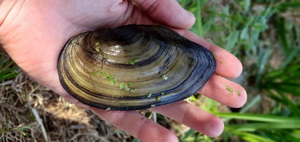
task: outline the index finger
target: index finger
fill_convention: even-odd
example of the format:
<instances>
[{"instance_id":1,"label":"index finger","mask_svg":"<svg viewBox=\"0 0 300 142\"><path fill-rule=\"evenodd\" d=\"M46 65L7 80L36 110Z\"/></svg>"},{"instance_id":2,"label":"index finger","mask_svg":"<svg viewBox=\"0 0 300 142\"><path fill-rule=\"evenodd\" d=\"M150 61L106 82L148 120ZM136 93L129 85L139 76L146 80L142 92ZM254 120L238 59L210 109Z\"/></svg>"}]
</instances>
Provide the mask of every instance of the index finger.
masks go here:
<instances>
[{"instance_id":1,"label":"index finger","mask_svg":"<svg viewBox=\"0 0 300 142\"><path fill-rule=\"evenodd\" d=\"M167 25L171 27L175 27L183 29L187 29L191 27L194 23L195 19L194 15L183 8L180 5L177 1L173 0L146 0L148 1L142 0L134 0L134 2L138 4L141 9L155 21L165 25Z\"/></svg>"}]
</instances>

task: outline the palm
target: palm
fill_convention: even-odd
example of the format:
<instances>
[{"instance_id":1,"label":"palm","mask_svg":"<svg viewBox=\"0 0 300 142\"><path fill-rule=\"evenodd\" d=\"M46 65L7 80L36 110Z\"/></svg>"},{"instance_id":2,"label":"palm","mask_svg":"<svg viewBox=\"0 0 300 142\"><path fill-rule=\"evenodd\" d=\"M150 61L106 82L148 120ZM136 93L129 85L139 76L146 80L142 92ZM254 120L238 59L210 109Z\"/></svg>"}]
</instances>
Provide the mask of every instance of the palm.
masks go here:
<instances>
[{"instance_id":1,"label":"palm","mask_svg":"<svg viewBox=\"0 0 300 142\"><path fill-rule=\"evenodd\" d=\"M216 73L223 76L231 78L238 76L241 71L241 67L240 63L236 58L226 51L199 38L195 35L185 30L193 24L194 20L185 14L176 1L166 0L158 1L151 4L139 0L135 0L141 8L133 6L130 0L118 2L117 0L113 0L109 1L105 0L92 2L93 1L63 1L59 0L53 1L30 1L23 5L19 13L11 23L7 24L6 32L0 32L1 40L5 49L18 65L25 72L35 80L68 99L75 104L82 105L66 93L60 85L56 68L58 56L63 46L70 37L82 32L99 28L104 28L115 27L126 24L162 24L170 26L186 37L201 44L210 50L216 52L215 56L220 60L224 59L228 60L226 66L218 63ZM105 110L101 110L85 106L94 111L104 119L105 119L136 137L143 140L155 141L172 139L175 137L170 132L133 111L126 112L112 111L110 116L105 115ZM154 108L153 111L163 114L187 125L209 136L218 136L222 130L223 125L221 119L183 101L182 101L160 107ZM246 99L246 94L242 87L214 74L209 81L199 92L226 105L234 107L239 107L245 103ZM233 89L242 91L240 96L229 94L226 90L226 84L230 84ZM162 8L165 4L168 8Z\"/></svg>"},{"instance_id":2,"label":"palm","mask_svg":"<svg viewBox=\"0 0 300 142\"><path fill-rule=\"evenodd\" d=\"M123 6L118 7L111 15L107 14L103 14L98 17L99 13L96 13L96 10L90 9L92 14L86 15L86 9L92 5L92 3L85 3L78 8L76 6L79 2L74 2L70 4L68 9L62 2L58 1L57 2L49 1L49 3L44 1L45 2L39 4L32 10L25 14L19 19L26 19L25 23L21 24L31 23L27 28L21 28L17 32L21 39L14 44L14 48L18 48L18 50L13 50L12 56L18 56L15 60L22 69L33 78L51 89L54 89L60 87L58 82L56 66L59 52L69 38L79 33L101 27L114 27L126 24L153 24L154 22L147 17L142 15L141 11L135 8L129 2L127 7ZM105 7L109 9L115 5L109 3ZM103 22L104 19L109 19L110 15L117 18L112 18ZM134 17L131 16L133 11L135 11ZM123 13L127 8L131 9ZM41 11L34 11L37 9L41 9ZM78 11L73 15L75 9ZM26 15L31 15L30 17L26 17ZM143 21L143 23L139 23L138 21ZM64 11L71 11L69 13ZM26 48L19 48L21 47L28 47ZM27 61L25 62L18 62L20 61ZM118 17L124 17L121 19ZM30 19L32 17L35 19Z\"/></svg>"}]
</instances>

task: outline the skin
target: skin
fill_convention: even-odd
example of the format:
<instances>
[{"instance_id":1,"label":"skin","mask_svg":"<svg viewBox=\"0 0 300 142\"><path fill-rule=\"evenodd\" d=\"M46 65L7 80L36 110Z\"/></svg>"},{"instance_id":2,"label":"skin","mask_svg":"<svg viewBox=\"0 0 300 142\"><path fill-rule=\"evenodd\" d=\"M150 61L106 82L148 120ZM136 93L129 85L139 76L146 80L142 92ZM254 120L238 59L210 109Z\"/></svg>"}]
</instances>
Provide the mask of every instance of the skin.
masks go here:
<instances>
[{"instance_id":1,"label":"skin","mask_svg":"<svg viewBox=\"0 0 300 142\"><path fill-rule=\"evenodd\" d=\"M166 25L185 37L193 41L202 45L211 51L217 59L217 68L214 74L202 89L198 92L225 105L233 107L241 107L246 101L247 95L245 91L241 86L230 81L224 78L235 78L239 76L242 71L242 66L239 60L231 54L223 49L198 37L194 34L186 30L194 24L195 20L194 16L180 7L176 0L135 0L136 6L129 0L91 0L87 1L75 0L32 0L28 1L16 0L0 0L0 42L3 48L26 74L39 83L49 88L68 100L73 103L91 110L98 114L100 117L142 141L157 142L178 141L175 134L134 111L111 111L109 116L106 110L98 109L83 105L66 93L59 82L57 71L57 61L59 53L66 42L69 38L79 33L100 28L111 28L128 24L157 24ZM211 137L216 137L222 133L224 125L221 119L203 110L184 101L180 101L168 105L152 108L151 110L171 118L188 126L197 131ZM226 89L228 83L233 90L233 95ZM222 59L225 63L219 63ZM240 89L240 95L237 94Z\"/></svg>"}]
</instances>

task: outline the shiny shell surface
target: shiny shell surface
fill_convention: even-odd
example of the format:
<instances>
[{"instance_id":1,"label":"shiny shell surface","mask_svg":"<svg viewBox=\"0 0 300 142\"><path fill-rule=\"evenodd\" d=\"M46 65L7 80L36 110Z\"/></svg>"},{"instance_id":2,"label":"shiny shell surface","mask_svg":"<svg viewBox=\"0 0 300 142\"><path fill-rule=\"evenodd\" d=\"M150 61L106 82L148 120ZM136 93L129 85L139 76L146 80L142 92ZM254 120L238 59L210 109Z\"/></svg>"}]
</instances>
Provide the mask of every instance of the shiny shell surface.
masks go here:
<instances>
[{"instance_id":1,"label":"shiny shell surface","mask_svg":"<svg viewBox=\"0 0 300 142\"><path fill-rule=\"evenodd\" d=\"M213 73L216 67L216 62L212 53L200 45L193 42L183 37L170 29L163 26L137 25L128 25L110 29L102 29L94 31L82 33L70 39L65 45L60 55L58 62L58 70L60 82L65 90L71 95L84 104L103 109L116 110L132 110L145 109L163 105L185 99L197 92L208 80Z\"/></svg>"}]
</instances>

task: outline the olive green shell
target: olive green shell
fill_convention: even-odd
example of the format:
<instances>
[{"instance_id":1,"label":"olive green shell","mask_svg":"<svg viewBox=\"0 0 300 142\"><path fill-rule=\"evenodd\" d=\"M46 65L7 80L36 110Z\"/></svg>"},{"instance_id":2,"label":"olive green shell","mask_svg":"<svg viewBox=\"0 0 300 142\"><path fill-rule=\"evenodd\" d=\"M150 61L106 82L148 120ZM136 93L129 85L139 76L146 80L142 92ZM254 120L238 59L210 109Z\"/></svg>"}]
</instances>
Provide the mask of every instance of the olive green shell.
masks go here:
<instances>
[{"instance_id":1,"label":"olive green shell","mask_svg":"<svg viewBox=\"0 0 300 142\"><path fill-rule=\"evenodd\" d=\"M84 104L103 109L116 110L133 110L144 109L167 104L187 98L199 90L208 80L213 73L216 67L216 62L212 53L200 45L188 40L170 29L163 26L137 25L128 25L110 29L104 29L82 33L70 39L65 45L60 55L58 62L58 71L61 84L66 91L75 98Z\"/></svg>"}]
</instances>

